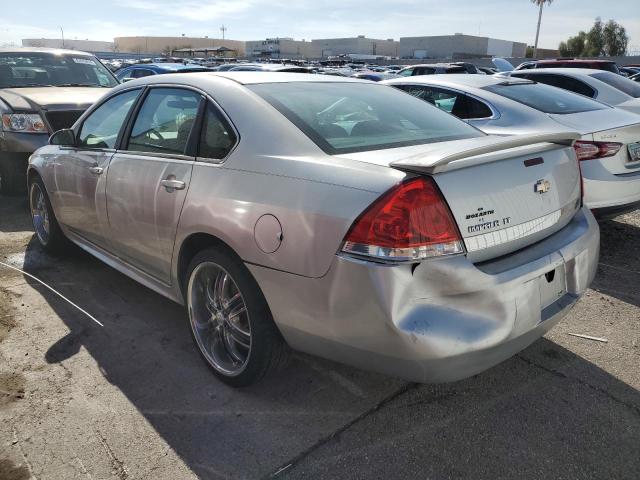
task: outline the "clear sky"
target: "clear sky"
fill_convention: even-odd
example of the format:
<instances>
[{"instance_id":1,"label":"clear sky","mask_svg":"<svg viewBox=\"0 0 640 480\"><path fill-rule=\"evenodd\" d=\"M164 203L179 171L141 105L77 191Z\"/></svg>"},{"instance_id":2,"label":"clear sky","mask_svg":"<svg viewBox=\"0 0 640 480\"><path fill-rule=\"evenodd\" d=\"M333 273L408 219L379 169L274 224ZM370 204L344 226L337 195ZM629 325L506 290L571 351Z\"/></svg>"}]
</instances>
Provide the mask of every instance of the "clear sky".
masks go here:
<instances>
[{"instance_id":1,"label":"clear sky","mask_svg":"<svg viewBox=\"0 0 640 480\"><path fill-rule=\"evenodd\" d=\"M68 39L112 40L116 36L146 35L165 36L207 36L219 39L222 23L227 27L226 38L247 40L278 36L305 39L363 35L374 38L398 38L402 36L442 35L459 32L533 44L538 10L529 0L238 0L34 0L26 1L0 0L0 45L11 43L19 44L22 38L59 38L61 25ZM613 19L625 26L630 37L630 50L640 52L640 0L614 0L607 2L592 0L555 0L543 13L540 47L556 48L559 42L583 29L587 30L598 15L604 20Z\"/></svg>"}]
</instances>

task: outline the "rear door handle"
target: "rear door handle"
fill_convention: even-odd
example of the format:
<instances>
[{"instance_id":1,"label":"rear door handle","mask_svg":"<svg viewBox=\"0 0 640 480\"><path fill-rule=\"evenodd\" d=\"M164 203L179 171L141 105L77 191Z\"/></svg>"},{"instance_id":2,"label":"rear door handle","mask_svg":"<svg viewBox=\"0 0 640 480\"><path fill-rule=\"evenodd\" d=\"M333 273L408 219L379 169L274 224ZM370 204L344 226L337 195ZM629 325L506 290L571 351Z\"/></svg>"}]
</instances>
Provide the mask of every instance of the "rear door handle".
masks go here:
<instances>
[{"instance_id":1,"label":"rear door handle","mask_svg":"<svg viewBox=\"0 0 640 480\"><path fill-rule=\"evenodd\" d=\"M160 185L165 187L168 192L172 192L175 190L183 190L186 185L184 181L176 180L175 176L171 175L165 179L160 181Z\"/></svg>"},{"instance_id":2,"label":"rear door handle","mask_svg":"<svg viewBox=\"0 0 640 480\"><path fill-rule=\"evenodd\" d=\"M89 170L92 174L99 175L103 173L104 169L103 167L95 166L91 166L93 167L89 167Z\"/></svg>"}]
</instances>

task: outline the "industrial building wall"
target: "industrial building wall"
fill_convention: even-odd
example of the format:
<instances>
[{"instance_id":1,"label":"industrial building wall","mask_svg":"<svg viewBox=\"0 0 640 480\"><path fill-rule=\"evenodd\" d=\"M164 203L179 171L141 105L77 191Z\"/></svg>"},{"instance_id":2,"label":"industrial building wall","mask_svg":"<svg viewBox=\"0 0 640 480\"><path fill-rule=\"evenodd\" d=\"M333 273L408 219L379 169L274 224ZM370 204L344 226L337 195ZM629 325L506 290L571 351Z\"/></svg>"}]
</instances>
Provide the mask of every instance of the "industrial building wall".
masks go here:
<instances>
[{"instance_id":1,"label":"industrial building wall","mask_svg":"<svg viewBox=\"0 0 640 480\"><path fill-rule=\"evenodd\" d=\"M49 39L41 38L39 39L22 39L22 46L27 47L63 48L82 51L93 52L106 52L113 51L114 47L114 43L112 42L85 40L65 39L63 44L62 38Z\"/></svg>"},{"instance_id":2,"label":"industrial building wall","mask_svg":"<svg viewBox=\"0 0 640 480\"><path fill-rule=\"evenodd\" d=\"M219 39L198 37L116 37L114 40L117 50L121 52L138 53L160 54L164 52L168 49L193 48L213 48L223 46L231 49L236 50L238 56L245 56L245 42L236 40Z\"/></svg>"},{"instance_id":3,"label":"industrial building wall","mask_svg":"<svg viewBox=\"0 0 640 480\"><path fill-rule=\"evenodd\" d=\"M389 39L373 39L360 36L358 37L327 39L313 39L312 43L318 55L324 57L337 55L358 54L388 56L397 56L399 52L399 42Z\"/></svg>"},{"instance_id":4,"label":"industrial building wall","mask_svg":"<svg viewBox=\"0 0 640 480\"><path fill-rule=\"evenodd\" d=\"M467 54L470 58L480 56L504 56L515 57L524 56L526 52L526 44L517 42L467 35L449 35L445 36L405 37L400 38L400 57L405 58L460 58Z\"/></svg>"}]
</instances>

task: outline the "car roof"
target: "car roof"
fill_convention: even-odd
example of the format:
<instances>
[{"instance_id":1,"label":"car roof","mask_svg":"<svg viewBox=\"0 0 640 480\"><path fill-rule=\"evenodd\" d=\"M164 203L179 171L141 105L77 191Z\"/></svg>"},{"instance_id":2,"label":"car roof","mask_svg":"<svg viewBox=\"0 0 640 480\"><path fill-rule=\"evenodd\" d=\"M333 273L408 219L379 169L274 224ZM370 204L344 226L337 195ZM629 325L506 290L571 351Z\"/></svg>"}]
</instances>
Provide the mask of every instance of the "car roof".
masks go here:
<instances>
[{"instance_id":1,"label":"car roof","mask_svg":"<svg viewBox=\"0 0 640 480\"><path fill-rule=\"evenodd\" d=\"M422 64L410 65L403 68L424 67L453 67L451 66L460 67L464 67L464 63L453 63L439 62L441 63Z\"/></svg>"},{"instance_id":2,"label":"car roof","mask_svg":"<svg viewBox=\"0 0 640 480\"><path fill-rule=\"evenodd\" d=\"M340 77L314 74L283 72L271 72L259 71L255 72L247 71L243 72L241 71L235 72L232 71L228 72L212 72L211 75L227 78L243 85L269 83L313 82L340 82L363 83L370 84L371 82L354 78ZM193 74L184 74L187 75L200 75L197 73ZM206 72L205 75L210 75Z\"/></svg>"},{"instance_id":3,"label":"car roof","mask_svg":"<svg viewBox=\"0 0 640 480\"><path fill-rule=\"evenodd\" d=\"M367 80L352 78L302 73L289 73L254 71L228 72L200 72L160 75L149 76L133 80L118 86L113 90L120 90L140 85L161 84L193 85L203 87L207 84L213 85L221 81L228 81L243 85L274 83L291 83L295 82L324 83L337 82L375 84Z\"/></svg>"},{"instance_id":4,"label":"car roof","mask_svg":"<svg viewBox=\"0 0 640 480\"><path fill-rule=\"evenodd\" d=\"M508 76L500 75L457 75L438 74L434 75L424 75L391 79L383 82L386 84L404 84L408 83L419 84L431 84L448 85L453 86L458 85L475 88L481 88L492 85L508 83L510 84L533 83L529 80L516 78L512 78Z\"/></svg>"},{"instance_id":5,"label":"car roof","mask_svg":"<svg viewBox=\"0 0 640 480\"><path fill-rule=\"evenodd\" d=\"M617 63L611 60L597 59L544 59L542 60L537 60L536 63L554 63L558 62L575 63Z\"/></svg>"},{"instance_id":6,"label":"car roof","mask_svg":"<svg viewBox=\"0 0 640 480\"><path fill-rule=\"evenodd\" d=\"M16 53L20 54L25 53L49 53L55 55L68 55L93 56L91 53L75 50L53 48L35 47L14 47L10 48L4 47L0 49L0 53Z\"/></svg>"},{"instance_id":7,"label":"car roof","mask_svg":"<svg viewBox=\"0 0 640 480\"><path fill-rule=\"evenodd\" d=\"M513 71L513 73L523 74L540 74L538 73L562 74L572 76L579 76L586 75L591 76L598 73L604 72L606 70L599 70L584 68L537 68L532 70L521 70Z\"/></svg>"}]
</instances>

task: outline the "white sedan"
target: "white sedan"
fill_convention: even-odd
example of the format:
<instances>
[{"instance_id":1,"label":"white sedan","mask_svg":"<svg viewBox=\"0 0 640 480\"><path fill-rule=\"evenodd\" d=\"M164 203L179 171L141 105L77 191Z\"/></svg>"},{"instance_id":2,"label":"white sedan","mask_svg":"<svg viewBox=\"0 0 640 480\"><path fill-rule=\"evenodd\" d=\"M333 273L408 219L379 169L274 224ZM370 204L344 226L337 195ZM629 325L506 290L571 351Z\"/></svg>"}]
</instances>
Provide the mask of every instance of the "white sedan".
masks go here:
<instances>
[{"instance_id":1,"label":"white sedan","mask_svg":"<svg viewBox=\"0 0 640 480\"><path fill-rule=\"evenodd\" d=\"M437 106L489 134L508 135L561 131L571 128L583 135L574 145L584 177L585 204L601 217L608 217L640 208L640 116L561 89L527 80L500 75L490 76L466 75L428 75L382 82L407 92Z\"/></svg>"}]
</instances>

